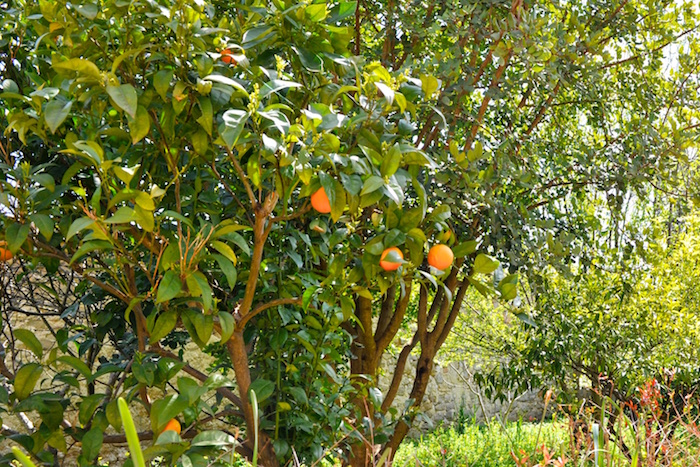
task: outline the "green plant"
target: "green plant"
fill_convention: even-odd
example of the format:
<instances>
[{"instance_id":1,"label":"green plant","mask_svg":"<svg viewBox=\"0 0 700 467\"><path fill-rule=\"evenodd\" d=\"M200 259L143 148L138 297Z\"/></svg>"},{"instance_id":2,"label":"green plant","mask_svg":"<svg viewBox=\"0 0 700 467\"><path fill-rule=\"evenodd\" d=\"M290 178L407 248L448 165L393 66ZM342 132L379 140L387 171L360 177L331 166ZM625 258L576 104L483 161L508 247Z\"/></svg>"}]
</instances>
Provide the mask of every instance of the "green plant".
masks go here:
<instances>
[{"instance_id":1,"label":"green plant","mask_svg":"<svg viewBox=\"0 0 700 467\"><path fill-rule=\"evenodd\" d=\"M437 353L451 332L471 288L507 303L518 299L518 271L527 265L565 269L577 247L593 238L600 219L589 211L596 196L609 196L614 216L623 211L616 194L671 175L683 150L693 141L695 97L685 91L685 78L663 72L659 46L695 40L687 3L650 5L640 1L552 7L549 3L500 1L414 5L418 12L392 2L340 2L245 1L233 8L225 2L102 1L82 4L19 0L0 3L1 144L0 223L13 259L7 279L45 292L56 305L57 323L45 324L54 341L49 349L5 319L6 341L23 342L1 373L9 394L0 393L2 406L11 414L29 412L40 424L21 438L24 448L49 464L74 441L81 441L83 466L92 464L106 440L104 430L120 426L114 410L119 395L149 411L152 433L180 415L197 442L163 435L146 451L175 462L185 454L203 464L202 452L237 448L251 460L257 444L259 463L272 466L293 458L293 446L308 463L336 445L348 464L363 465L393 456L419 410ZM401 327L412 330L385 395L376 386L379 363ZM448 233L455 260L448 273L431 271L424 260L427 246ZM394 400L413 349L418 353L408 407L397 407ZM183 350L189 341L215 355L218 371L204 374ZM4 313L31 316L42 304L29 294L18 308L3 297ZM406 254L396 273L381 270L381 252L394 246ZM323 187L331 208L328 216L310 212L308 198ZM241 443L207 425L216 419L228 422ZM81 415L78 425L61 423L71 411ZM694 71L693 63L682 61L677 73ZM148 395L155 387L164 393L154 403ZM637 12L651 11L640 29ZM258 415L249 397L250 388L257 394ZM629 73L642 60L645 73ZM416 315L409 325L409 305Z\"/></svg>"}]
</instances>

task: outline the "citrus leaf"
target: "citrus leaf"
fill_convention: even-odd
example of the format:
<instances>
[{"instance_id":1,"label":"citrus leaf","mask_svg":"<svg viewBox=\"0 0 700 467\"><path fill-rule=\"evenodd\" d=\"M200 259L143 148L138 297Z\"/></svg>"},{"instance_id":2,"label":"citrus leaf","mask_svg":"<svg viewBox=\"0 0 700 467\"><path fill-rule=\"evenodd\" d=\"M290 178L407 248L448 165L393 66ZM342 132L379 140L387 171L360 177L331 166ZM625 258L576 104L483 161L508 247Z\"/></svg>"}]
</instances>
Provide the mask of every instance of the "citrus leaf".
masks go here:
<instances>
[{"instance_id":1,"label":"citrus leaf","mask_svg":"<svg viewBox=\"0 0 700 467\"><path fill-rule=\"evenodd\" d=\"M157 92L164 101L166 100L166 94L169 88L174 75L173 70L162 70L156 73L153 80L153 84Z\"/></svg>"},{"instance_id":2,"label":"citrus leaf","mask_svg":"<svg viewBox=\"0 0 700 467\"><path fill-rule=\"evenodd\" d=\"M178 316L176 311L172 310L168 310L167 312L161 313L155 321L153 329L150 333L149 342L151 345L158 342L172 331L177 323Z\"/></svg>"},{"instance_id":3,"label":"citrus leaf","mask_svg":"<svg viewBox=\"0 0 700 467\"><path fill-rule=\"evenodd\" d=\"M14 336L27 346L28 349L36 356L41 359L43 355L43 348L40 342L33 332L26 329L16 329L14 332Z\"/></svg>"},{"instance_id":4,"label":"citrus leaf","mask_svg":"<svg viewBox=\"0 0 700 467\"><path fill-rule=\"evenodd\" d=\"M135 119L138 105L138 97L135 89L130 83L117 86L107 86L106 90L116 106L130 116Z\"/></svg>"},{"instance_id":5,"label":"citrus leaf","mask_svg":"<svg viewBox=\"0 0 700 467\"><path fill-rule=\"evenodd\" d=\"M474 262L473 271L476 274L482 273L483 274L487 274L491 273L497 269L499 265L499 262L493 258L485 254L481 253L476 257Z\"/></svg>"},{"instance_id":6,"label":"citrus leaf","mask_svg":"<svg viewBox=\"0 0 700 467\"><path fill-rule=\"evenodd\" d=\"M63 123L70 113L73 101L67 101L67 102L57 99L52 99L46 106L44 112L44 118L52 134L55 133L59 126Z\"/></svg>"},{"instance_id":7,"label":"citrus leaf","mask_svg":"<svg viewBox=\"0 0 700 467\"><path fill-rule=\"evenodd\" d=\"M140 141L149 133L150 127L150 118L146 109L142 106L138 106L134 118L128 117L127 119L132 142L134 144Z\"/></svg>"},{"instance_id":8,"label":"citrus leaf","mask_svg":"<svg viewBox=\"0 0 700 467\"><path fill-rule=\"evenodd\" d=\"M235 329L235 322L233 317L230 313L222 311L218 313L221 330L221 342L224 343L228 341L232 335Z\"/></svg>"},{"instance_id":9,"label":"citrus leaf","mask_svg":"<svg viewBox=\"0 0 700 467\"><path fill-rule=\"evenodd\" d=\"M24 365L16 372L13 384L15 389L15 395L18 400L22 400L27 398L35 388L36 384L41 376L43 371L43 367L37 363L28 363Z\"/></svg>"},{"instance_id":10,"label":"citrus leaf","mask_svg":"<svg viewBox=\"0 0 700 467\"><path fill-rule=\"evenodd\" d=\"M169 270L164 275L159 284L156 299L156 303L161 303L173 299L179 294L182 289L182 283L178 274L171 270Z\"/></svg>"}]
</instances>

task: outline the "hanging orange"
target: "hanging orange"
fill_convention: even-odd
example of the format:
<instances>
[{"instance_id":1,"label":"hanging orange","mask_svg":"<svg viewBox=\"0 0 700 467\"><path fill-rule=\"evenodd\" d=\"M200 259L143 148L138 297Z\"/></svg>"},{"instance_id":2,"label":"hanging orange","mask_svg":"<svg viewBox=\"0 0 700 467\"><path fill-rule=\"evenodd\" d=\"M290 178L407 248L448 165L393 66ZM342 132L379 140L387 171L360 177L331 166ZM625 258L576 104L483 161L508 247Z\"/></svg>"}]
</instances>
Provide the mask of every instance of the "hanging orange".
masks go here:
<instances>
[{"instance_id":1,"label":"hanging orange","mask_svg":"<svg viewBox=\"0 0 700 467\"><path fill-rule=\"evenodd\" d=\"M221 51L221 60L225 63L235 65L237 64L237 62L233 56L233 52L229 49L225 49Z\"/></svg>"},{"instance_id":2,"label":"hanging orange","mask_svg":"<svg viewBox=\"0 0 700 467\"><path fill-rule=\"evenodd\" d=\"M175 432L179 435L181 432L181 425L177 419L172 419L167 422L162 432L164 432L170 430Z\"/></svg>"},{"instance_id":3,"label":"hanging orange","mask_svg":"<svg viewBox=\"0 0 700 467\"><path fill-rule=\"evenodd\" d=\"M428 257L428 261L429 265L435 268L440 270L444 270L448 268L452 265L454 259L454 255L450 247L443 244L439 244L434 246L429 250Z\"/></svg>"},{"instance_id":4,"label":"hanging orange","mask_svg":"<svg viewBox=\"0 0 700 467\"><path fill-rule=\"evenodd\" d=\"M330 201L323 187L311 195L311 203L313 208L320 213L327 214L331 212L331 208Z\"/></svg>"},{"instance_id":5,"label":"hanging orange","mask_svg":"<svg viewBox=\"0 0 700 467\"><path fill-rule=\"evenodd\" d=\"M4 241L0 241L0 262L6 262L10 261L13 257L13 255L11 251L6 248L6 242Z\"/></svg>"},{"instance_id":6,"label":"hanging orange","mask_svg":"<svg viewBox=\"0 0 700 467\"><path fill-rule=\"evenodd\" d=\"M391 247L384 250L381 255L380 260L380 267L386 271L395 271L401 266L402 262L396 262L388 260L384 260L389 253L394 252L402 261L404 257L403 254L399 248L395 247Z\"/></svg>"}]
</instances>

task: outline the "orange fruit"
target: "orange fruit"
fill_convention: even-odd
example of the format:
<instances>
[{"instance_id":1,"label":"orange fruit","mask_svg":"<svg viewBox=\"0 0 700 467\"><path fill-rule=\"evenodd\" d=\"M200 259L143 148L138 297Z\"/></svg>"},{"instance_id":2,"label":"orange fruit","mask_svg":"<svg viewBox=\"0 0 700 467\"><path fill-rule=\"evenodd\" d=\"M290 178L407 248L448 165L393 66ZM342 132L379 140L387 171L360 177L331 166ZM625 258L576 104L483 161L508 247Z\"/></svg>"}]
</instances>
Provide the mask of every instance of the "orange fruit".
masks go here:
<instances>
[{"instance_id":1,"label":"orange fruit","mask_svg":"<svg viewBox=\"0 0 700 467\"><path fill-rule=\"evenodd\" d=\"M179 435L181 432L181 426L178 420L176 419L172 419L167 422L167 423L161 433L170 430L174 431Z\"/></svg>"},{"instance_id":2,"label":"orange fruit","mask_svg":"<svg viewBox=\"0 0 700 467\"><path fill-rule=\"evenodd\" d=\"M403 263L386 260L385 259L388 254L392 252L396 253L402 261L404 257L403 254L399 248L395 247L391 247L384 250L381 255L380 260L380 267L386 271L394 271L398 269Z\"/></svg>"},{"instance_id":3,"label":"orange fruit","mask_svg":"<svg viewBox=\"0 0 700 467\"><path fill-rule=\"evenodd\" d=\"M448 268L452 265L454 259L454 255L452 251L449 246L443 244L439 244L434 246L429 250L428 257L428 261L429 265L435 268L440 270L444 270Z\"/></svg>"},{"instance_id":4,"label":"orange fruit","mask_svg":"<svg viewBox=\"0 0 700 467\"><path fill-rule=\"evenodd\" d=\"M11 251L3 247L7 246L5 241L0 241L0 262L6 262L10 261L13 257L13 255Z\"/></svg>"},{"instance_id":5,"label":"orange fruit","mask_svg":"<svg viewBox=\"0 0 700 467\"><path fill-rule=\"evenodd\" d=\"M221 51L221 60L225 63L229 64L236 65L236 61L231 50L229 49L225 49Z\"/></svg>"},{"instance_id":6,"label":"orange fruit","mask_svg":"<svg viewBox=\"0 0 700 467\"><path fill-rule=\"evenodd\" d=\"M311 203L313 208L320 213L327 214L331 212L331 208L330 201L323 187L311 195Z\"/></svg>"}]
</instances>

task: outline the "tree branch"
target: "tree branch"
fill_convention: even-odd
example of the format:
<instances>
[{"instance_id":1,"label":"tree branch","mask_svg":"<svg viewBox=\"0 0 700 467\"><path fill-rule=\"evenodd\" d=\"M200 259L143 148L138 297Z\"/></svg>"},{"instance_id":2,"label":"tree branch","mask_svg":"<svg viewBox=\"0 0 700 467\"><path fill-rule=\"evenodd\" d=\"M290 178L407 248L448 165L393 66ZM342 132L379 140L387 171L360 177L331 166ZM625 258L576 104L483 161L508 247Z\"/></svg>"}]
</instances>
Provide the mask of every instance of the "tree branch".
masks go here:
<instances>
[{"instance_id":1,"label":"tree branch","mask_svg":"<svg viewBox=\"0 0 700 467\"><path fill-rule=\"evenodd\" d=\"M288 298L281 298L270 301L264 304L260 305L254 309L249 313L240 319L236 326L239 329L243 329L247 323L254 317L267 309L279 306L291 304L298 305L302 305L302 299L299 297L292 297Z\"/></svg>"}]
</instances>

